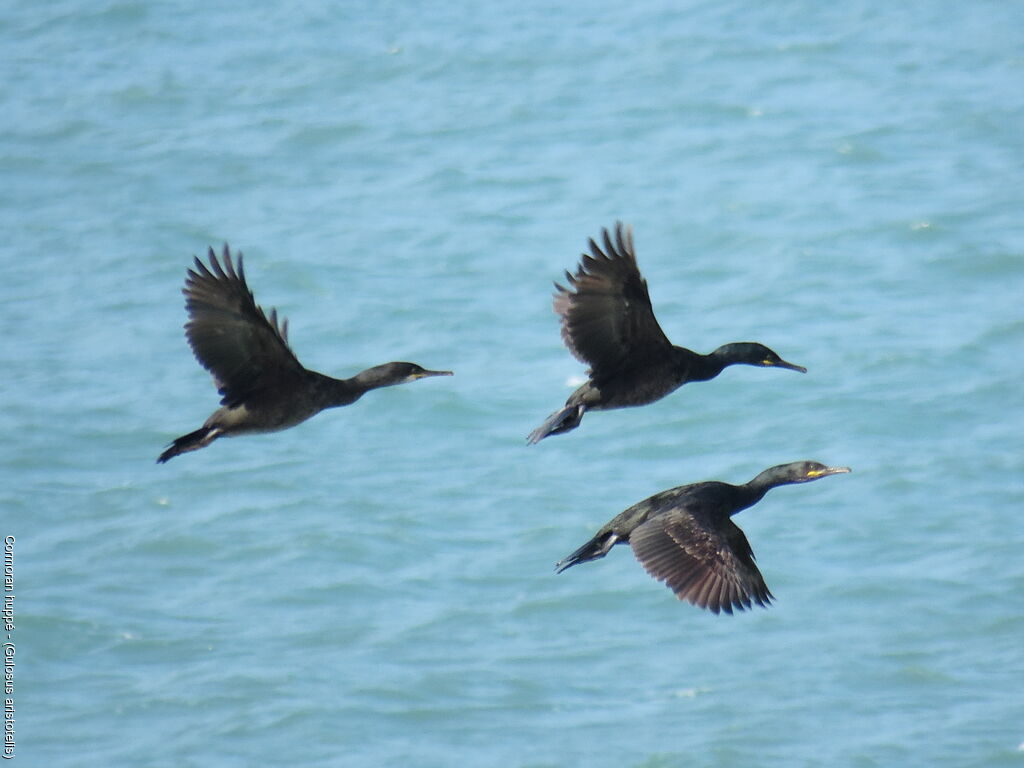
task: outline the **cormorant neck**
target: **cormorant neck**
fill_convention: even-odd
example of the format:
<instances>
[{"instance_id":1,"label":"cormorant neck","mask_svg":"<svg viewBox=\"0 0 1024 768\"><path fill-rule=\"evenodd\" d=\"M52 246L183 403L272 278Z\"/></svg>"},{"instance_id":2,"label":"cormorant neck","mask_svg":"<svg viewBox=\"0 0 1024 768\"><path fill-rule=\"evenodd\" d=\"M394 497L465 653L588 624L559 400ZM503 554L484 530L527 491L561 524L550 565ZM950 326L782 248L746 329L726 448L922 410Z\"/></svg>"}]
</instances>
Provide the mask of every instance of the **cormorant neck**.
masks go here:
<instances>
[{"instance_id":1,"label":"cormorant neck","mask_svg":"<svg viewBox=\"0 0 1024 768\"><path fill-rule=\"evenodd\" d=\"M387 363L363 370L351 378L345 381L348 385L362 393L370 390L399 384L405 382L408 377L403 373L397 371L394 363Z\"/></svg>"},{"instance_id":2,"label":"cormorant neck","mask_svg":"<svg viewBox=\"0 0 1024 768\"><path fill-rule=\"evenodd\" d=\"M404 362L391 362L366 369L347 379L338 379L311 371L307 372L314 377L317 396L323 407L332 407L351 404L369 390L401 384L428 376L451 375L449 371L428 371L415 364Z\"/></svg>"},{"instance_id":3,"label":"cormorant neck","mask_svg":"<svg viewBox=\"0 0 1024 768\"><path fill-rule=\"evenodd\" d=\"M337 407L351 404L358 399L367 389L356 382L357 377L346 379L339 379L312 371L307 372L313 377L316 397L323 408Z\"/></svg>"},{"instance_id":4,"label":"cormorant neck","mask_svg":"<svg viewBox=\"0 0 1024 768\"><path fill-rule=\"evenodd\" d=\"M719 350L707 355L700 354L688 349L675 346L673 351L677 367L686 382L699 381L705 381L716 378L728 364L717 354Z\"/></svg>"},{"instance_id":5,"label":"cormorant neck","mask_svg":"<svg viewBox=\"0 0 1024 768\"><path fill-rule=\"evenodd\" d=\"M707 356L714 359L721 366L720 370L731 365L751 363L748 344L738 343L730 343L720 346Z\"/></svg>"},{"instance_id":6,"label":"cormorant neck","mask_svg":"<svg viewBox=\"0 0 1024 768\"><path fill-rule=\"evenodd\" d=\"M780 475L777 467L772 467L760 473L751 480L739 487L743 489L745 498L750 498L749 502L745 504L744 509L761 500L770 489L783 485L794 483L796 481Z\"/></svg>"}]
</instances>

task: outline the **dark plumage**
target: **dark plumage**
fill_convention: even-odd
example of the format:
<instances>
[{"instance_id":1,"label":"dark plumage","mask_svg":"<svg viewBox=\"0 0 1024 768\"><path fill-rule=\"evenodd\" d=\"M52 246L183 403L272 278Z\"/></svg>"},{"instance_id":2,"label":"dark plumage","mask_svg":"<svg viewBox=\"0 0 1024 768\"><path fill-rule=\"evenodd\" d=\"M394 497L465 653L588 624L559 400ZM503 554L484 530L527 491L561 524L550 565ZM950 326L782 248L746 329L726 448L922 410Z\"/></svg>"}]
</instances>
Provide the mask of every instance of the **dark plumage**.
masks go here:
<instances>
[{"instance_id":1,"label":"dark plumage","mask_svg":"<svg viewBox=\"0 0 1024 768\"><path fill-rule=\"evenodd\" d=\"M196 257L194 269L188 270L184 292L189 319L185 326L187 339L198 361L211 373L222 397L221 405L199 429L176 439L157 459L160 464L182 453L199 449L220 437L276 431L295 426L327 408L350 405L371 389L403 383L430 376L451 375L451 371L432 371L410 362L392 362L370 368L349 379L336 379L303 367L287 342L287 320L278 321L276 310L271 310L269 319L255 301L246 283L241 252L237 256L237 269L233 264L228 245L223 246L223 266L210 248L209 268Z\"/></svg>"},{"instance_id":2,"label":"dark plumage","mask_svg":"<svg viewBox=\"0 0 1024 768\"><path fill-rule=\"evenodd\" d=\"M850 472L848 467L830 467L816 462L802 461L769 468L747 483L736 485L713 481L683 485L654 495L625 510L600 529L592 539L556 565L556 573L577 564L603 557L616 543L628 543L641 564L652 577L665 583L679 598L714 612L749 609L753 603L766 607L773 598L755 564L752 550L742 530L731 521L731 516L757 503L770 489L780 485L806 482L830 475Z\"/></svg>"},{"instance_id":3,"label":"dark plumage","mask_svg":"<svg viewBox=\"0 0 1024 768\"><path fill-rule=\"evenodd\" d=\"M723 345L706 356L671 344L655 318L646 284L637 267L631 229L617 223L614 243L607 230L603 230L603 250L593 239L589 240L591 254L583 254L575 274L566 272L569 288L555 283L554 311L561 317L561 339L576 358L589 366L589 380L570 396L564 407L550 416L526 438L529 444L577 428L585 412L644 405L657 401L686 383L713 379L728 365L745 364L807 372L803 367L786 362L764 345L750 341Z\"/></svg>"}]
</instances>

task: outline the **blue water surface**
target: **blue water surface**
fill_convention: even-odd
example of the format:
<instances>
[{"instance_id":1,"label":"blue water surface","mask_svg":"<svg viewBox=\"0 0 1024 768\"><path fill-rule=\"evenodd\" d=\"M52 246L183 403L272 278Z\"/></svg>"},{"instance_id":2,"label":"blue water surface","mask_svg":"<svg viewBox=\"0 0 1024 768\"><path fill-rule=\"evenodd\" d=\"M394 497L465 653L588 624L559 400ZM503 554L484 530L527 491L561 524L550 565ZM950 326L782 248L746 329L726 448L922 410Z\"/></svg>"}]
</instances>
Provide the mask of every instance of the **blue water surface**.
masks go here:
<instances>
[{"instance_id":1,"label":"blue water surface","mask_svg":"<svg viewBox=\"0 0 1024 768\"><path fill-rule=\"evenodd\" d=\"M1 16L0 262L2 535L13 536L15 759L28 766L628 766L1024 766L1024 224L1024 5L1002 2L540 2L212 3L58 0L9 6ZM305 365L340 377L391 359L456 370L456 376L383 390L284 433L225 441L158 467L153 461L169 440L202 424L218 397L183 340L182 280L193 255L226 242L243 251L256 300L289 316L292 344ZM578 431L525 448L524 436L565 399L585 371L561 345L549 291L600 228L628 221L659 319L673 342L705 352L727 341L761 340L809 374L738 367L645 408L589 414ZM710 478L742 483L766 467L800 458L853 466L853 474L776 490L739 518L777 601L770 609L719 617L680 602L646 575L626 547L556 577L551 567L621 509L664 488Z\"/></svg>"}]
</instances>

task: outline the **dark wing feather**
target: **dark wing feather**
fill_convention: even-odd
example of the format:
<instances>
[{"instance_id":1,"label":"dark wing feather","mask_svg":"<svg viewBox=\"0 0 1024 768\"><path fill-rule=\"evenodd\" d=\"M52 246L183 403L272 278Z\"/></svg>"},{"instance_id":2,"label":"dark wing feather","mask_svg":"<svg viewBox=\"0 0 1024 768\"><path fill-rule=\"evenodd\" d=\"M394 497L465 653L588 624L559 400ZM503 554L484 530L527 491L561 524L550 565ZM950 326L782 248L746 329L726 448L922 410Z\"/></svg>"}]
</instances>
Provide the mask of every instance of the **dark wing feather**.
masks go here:
<instances>
[{"instance_id":1,"label":"dark wing feather","mask_svg":"<svg viewBox=\"0 0 1024 768\"><path fill-rule=\"evenodd\" d=\"M271 311L269 320L255 300L245 281L242 254L237 253L237 269L233 263L229 248L224 245L222 266L212 248L208 252L209 268L196 257L194 269L189 269L184 290L189 320L185 326L187 339L197 359L212 375L226 405L235 406L283 380L300 376L304 369L287 343L287 321L278 322L276 310Z\"/></svg>"},{"instance_id":2,"label":"dark wing feather","mask_svg":"<svg viewBox=\"0 0 1024 768\"><path fill-rule=\"evenodd\" d=\"M772 596L754 562L754 556L745 535L729 518L715 519L682 508L651 518L632 532L629 541L635 555L651 576L667 585L679 598L715 612L749 609L754 602L767 608Z\"/></svg>"},{"instance_id":3,"label":"dark wing feather","mask_svg":"<svg viewBox=\"0 0 1024 768\"><path fill-rule=\"evenodd\" d=\"M641 358L664 355L671 345L654 316L646 283L637 268L631 230L620 223L616 224L615 243L607 230L603 230L603 251L593 239L589 241L591 253L582 255L575 275L567 272L568 288L555 283L554 311L561 317L561 333L564 343L576 358L590 366L593 375L612 371L629 358Z\"/></svg>"}]
</instances>

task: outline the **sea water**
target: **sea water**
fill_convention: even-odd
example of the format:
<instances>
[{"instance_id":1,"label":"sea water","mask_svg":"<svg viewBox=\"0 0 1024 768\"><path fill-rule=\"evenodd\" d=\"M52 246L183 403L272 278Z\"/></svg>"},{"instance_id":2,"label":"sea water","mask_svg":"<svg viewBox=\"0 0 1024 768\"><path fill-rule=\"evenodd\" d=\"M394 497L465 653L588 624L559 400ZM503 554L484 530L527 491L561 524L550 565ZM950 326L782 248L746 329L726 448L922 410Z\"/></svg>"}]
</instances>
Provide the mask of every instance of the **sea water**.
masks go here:
<instances>
[{"instance_id":1,"label":"sea water","mask_svg":"<svg viewBox=\"0 0 1024 768\"><path fill-rule=\"evenodd\" d=\"M5 631L13 755L30 766L786 766L1024 766L1024 393L1024 90L1023 11L1017 3L491 2L215 3L61 0L9 6L0 18L4 136L0 151L2 530L10 545L13 630ZM181 286L192 257L227 242L243 252L256 301L289 317L294 350L307 366L340 377L391 359L454 370L456 376L382 390L284 433L222 441L158 467L153 460L170 440L201 425L218 397L184 341ZM809 373L737 367L641 409L588 414L578 431L526 448L524 436L562 403L586 371L562 346L549 292L587 243L619 219L630 224L657 315L673 342L706 353L725 341L760 340ZM852 466L853 474L778 489L738 517L776 601L772 608L719 617L680 602L645 574L627 547L555 576L552 566L620 510L660 490L704 479L744 482L768 466L802 458Z\"/></svg>"}]
</instances>

